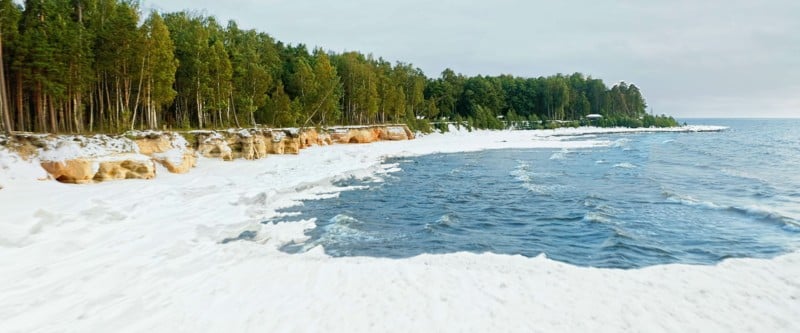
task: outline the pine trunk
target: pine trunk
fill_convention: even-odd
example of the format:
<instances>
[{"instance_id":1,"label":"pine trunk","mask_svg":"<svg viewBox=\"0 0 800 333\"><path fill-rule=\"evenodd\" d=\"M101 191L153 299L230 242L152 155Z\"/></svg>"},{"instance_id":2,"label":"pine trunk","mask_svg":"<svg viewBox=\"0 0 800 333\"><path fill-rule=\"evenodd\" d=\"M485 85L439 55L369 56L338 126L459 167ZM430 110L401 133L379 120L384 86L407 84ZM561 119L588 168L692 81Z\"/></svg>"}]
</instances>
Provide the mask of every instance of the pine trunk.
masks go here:
<instances>
[{"instance_id":1,"label":"pine trunk","mask_svg":"<svg viewBox=\"0 0 800 333\"><path fill-rule=\"evenodd\" d=\"M58 131L57 116L55 107L52 99L49 95L45 95L45 102L47 106L46 109L49 110L50 120L50 131L54 133L57 133Z\"/></svg>"},{"instance_id":2,"label":"pine trunk","mask_svg":"<svg viewBox=\"0 0 800 333\"><path fill-rule=\"evenodd\" d=\"M26 131L26 126L25 115L23 105L23 88L22 75L20 71L17 71L16 76L16 100L17 120L17 129L20 131Z\"/></svg>"},{"instance_id":3,"label":"pine trunk","mask_svg":"<svg viewBox=\"0 0 800 333\"><path fill-rule=\"evenodd\" d=\"M2 117L3 127L5 132L10 135L12 130L12 128L8 105L8 101L6 89L6 85L4 69L2 46L2 31L0 28L0 112L2 112Z\"/></svg>"},{"instance_id":4,"label":"pine trunk","mask_svg":"<svg viewBox=\"0 0 800 333\"><path fill-rule=\"evenodd\" d=\"M43 104L42 93L41 82L36 82L34 86L33 98L34 104L34 112L36 116L37 120L37 125L35 129L41 132L47 132L46 123L46 116L43 110Z\"/></svg>"}]
</instances>

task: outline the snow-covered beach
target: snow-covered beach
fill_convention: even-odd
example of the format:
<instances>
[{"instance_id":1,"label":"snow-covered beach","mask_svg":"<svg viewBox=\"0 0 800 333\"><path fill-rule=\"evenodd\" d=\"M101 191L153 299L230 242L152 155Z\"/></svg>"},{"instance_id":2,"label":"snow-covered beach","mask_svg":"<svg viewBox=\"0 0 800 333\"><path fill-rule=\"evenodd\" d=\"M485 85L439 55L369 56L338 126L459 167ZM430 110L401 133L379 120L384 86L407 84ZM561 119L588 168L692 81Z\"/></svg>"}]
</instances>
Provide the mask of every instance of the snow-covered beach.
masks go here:
<instances>
[{"instance_id":1,"label":"snow-covered beach","mask_svg":"<svg viewBox=\"0 0 800 333\"><path fill-rule=\"evenodd\" d=\"M479 131L429 135L410 141L312 147L295 156L274 154L263 160L226 162L201 158L197 168L184 175L169 174L161 167L155 180L129 180L86 185L71 185L35 180L46 176L38 164L22 161L0 147L0 331L18 332L49 331L567 331L749 331L789 332L800 330L800 282L800 252L769 259L731 259L714 266L665 265L633 270L598 269L572 266L544 258L464 253L419 256L400 260L363 257L330 258L319 248L303 254L287 254L278 249L285 244L305 239L304 230L313 227L314 221L270 225L261 223L282 208L297 204L300 199L337 195L330 183L339 177L380 177L396 167L382 163L383 157L507 148L587 148L612 144L599 134L635 130L605 129L562 129L554 131ZM225 242L245 231L255 231L254 241ZM701 131L718 129L709 126L665 130Z\"/></svg>"}]
</instances>

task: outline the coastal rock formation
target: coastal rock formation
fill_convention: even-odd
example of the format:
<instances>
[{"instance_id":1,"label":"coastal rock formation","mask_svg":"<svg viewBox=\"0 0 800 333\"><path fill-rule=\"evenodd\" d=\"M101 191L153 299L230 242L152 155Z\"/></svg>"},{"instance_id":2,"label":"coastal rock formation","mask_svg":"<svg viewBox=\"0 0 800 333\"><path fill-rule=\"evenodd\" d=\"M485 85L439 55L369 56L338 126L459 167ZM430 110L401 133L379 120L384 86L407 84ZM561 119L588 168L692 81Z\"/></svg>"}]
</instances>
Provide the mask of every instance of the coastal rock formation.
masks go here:
<instances>
[{"instance_id":1,"label":"coastal rock formation","mask_svg":"<svg viewBox=\"0 0 800 333\"><path fill-rule=\"evenodd\" d=\"M183 135L176 132L144 131L130 131L121 136L96 135L92 136L19 133L6 137L0 137L0 145L7 147L24 158L37 158L51 177L61 182L78 184L121 179L150 179L156 176L155 162L161 164L171 173L188 173L197 163L197 154L210 158L218 158L228 161L238 158L252 160L264 158L269 154L298 154L301 149L316 145L329 145L335 143L368 143L385 140L404 140L413 139L413 133L404 125L362 126L336 127L324 130L313 128L298 129L294 128L278 129L258 128L221 131L203 130L192 131L185 135L193 141L191 146Z\"/></svg>"},{"instance_id":2,"label":"coastal rock formation","mask_svg":"<svg viewBox=\"0 0 800 333\"><path fill-rule=\"evenodd\" d=\"M304 148L301 142L298 132L288 131L284 131L286 134L281 139L279 143L282 146L283 154L299 154L300 149Z\"/></svg>"},{"instance_id":3,"label":"coastal rock formation","mask_svg":"<svg viewBox=\"0 0 800 333\"><path fill-rule=\"evenodd\" d=\"M52 161L42 162L41 165L53 178L61 182L81 184L91 182L99 168L99 162L83 159L75 159L77 160L59 161Z\"/></svg>"},{"instance_id":4,"label":"coastal rock formation","mask_svg":"<svg viewBox=\"0 0 800 333\"><path fill-rule=\"evenodd\" d=\"M414 135L407 126L403 125L404 126L388 126L380 128L380 140L398 141L399 140L409 140L414 138Z\"/></svg>"},{"instance_id":5,"label":"coastal rock formation","mask_svg":"<svg viewBox=\"0 0 800 333\"><path fill-rule=\"evenodd\" d=\"M224 160L229 161L233 159L232 150L228 143L228 140L219 133L211 131L194 131L189 133L195 134L195 150L202 156L210 158L220 158Z\"/></svg>"},{"instance_id":6,"label":"coastal rock formation","mask_svg":"<svg viewBox=\"0 0 800 333\"><path fill-rule=\"evenodd\" d=\"M334 142L341 143L370 143L379 140L380 136L380 131L374 131L368 128L337 128L332 130L331 137Z\"/></svg>"},{"instance_id":7,"label":"coastal rock formation","mask_svg":"<svg viewBox=\"0 0 800 333\"><path fill-rule=\"evenodd\" d=\"M332 140L339 143L370 143L385 140L393 141L414 139L414 135L406 125L392 125L390 126L368 126L346 127L339 127L331 129L330 135Z\"/></svg>"},{"instance_id":8,"label":"coastal rock formation","mask_svg":"<svg viewBox=\"0 0 800 333\"><path fill-rule=\"evenodd\" d=\"M242 158L250 160L257 159L264 157L267 154L263 154L260 152L266 151L265 141L261 133L251 133L248 131L243 131L238 138L228 138L228 143L235 158ZM257 146L263 145L263 148Z\"/></svg>"},{"instance_id":9,"label":"coastal rock formation","mask_svg":"<svg viewBox=\"0 0 800 333\"><path fill-rule=\"evenodd\" d=\"M130 153L128 154L120 154L98 158L83 158L61 161L45 161L40 164L54 179L64 183L84 184L98 181L102 181L122 179L151 179L155 177L155 164L148 156Z\"/></svg>"},{"instance_id":10,"label":"coastal rock formation","mask_svg":"<svg viewBox=\"0 0 800 333\"><path fill-rule=\"evenodd\" d=\"M330 145L334 143L369 143L384 140L407 140L413 138L413 133L404 125L392 125L390 126L369 126L335 127L323 132L313 128L299 129L295 128L277 129L258 128L221 131L200 130L190 132L194 137L194 148L200 155L210 158L220 158L224 160L243 159L251 160L264 158L269 154L298 154L300 150L316 145ZM159 147L164 146L163 142L155 142L150 144Z\"/></svg>"},{"instance_id":11,"label":"coastal rock formation","mask_svg":"<svg viewBox=\"0 0 800 333\"><path fill-rule=\"evenodd\" d=\"M303 148L309 147L313 145L319 145L319 135L315 128L310 128L303 131L299 134L300 138L300 142Z\"/></svg>"},{"instance_id":12,"label":"coastal rock formation","mask_svg":"<svg viewBox=\"0 0 800 333\"><path fill-rule=\"evenodd\" d=\"M319 145L329 145L333 144L333 141L330 134L328 133L318 133L318 139Z\"/></svg>"},{"instance_id":13,"label":"coastal rock formation","mask_svg":"<svg viewBox=\"0 0 800 333\"><path fill-rule=\"evenodd\" d=\"M195 136L195 148L202 156L212 158L221 158L225 160L232 160L237 158L250 159L256 159L265 158L267 154L298 154L304 146L299 131L290 129L242 129L244 130L219 132L213 131L191 131Z\"/></svg>"},{"instance_id":14,"label":"coastal rock formation","mask_svg":"<svg viewBox=\"0 0 800 333\"><path fill-rule=\"evenodd\" d=\"M145 134L140 137L134 139L134 141L138 147L140 154L151 155L155 153L163 153L174 148L170 139L170 135L165 133L154 133L152 134Z\"/></svg>"},{"instance_id":15,"label":"coastal rock formation","mask_svg":"<svg viewBox=\"0 0 800 333\"><path fill-rule=\"evenodd\" d=\"M347 143L371 143L379 140L381 131L376 128L365 128L361 129L351 129L348 136Z\"/></svg>"},{"instance_id":16,"label":"coastal rock formation","mask_svg":"<svg viewBox=\"0 0 800 333\"><path fill-rule=\"evenodd\" d=\"M194 151L190 149L185 150L173 149L163 153L156 153L151 155L154 160L167 168L168 171L172 173L183 174L189 172L191 168L195 167L197 162Z\"/></svg>"},{"instance_id":17,"label":"coastal rock formation","mask_svg":"<svg viewBox=\"0 0 800 333\"><path fill-rule=\"evenodd\" d=\"M36 157L40 160L40 164L52 178L65 183L88 183L116 179L149 179L155 176L154 162L147 156L139 154L138 146L129 138L118 136L97 135L91 136L69 135L50 135L20 134L19 141L24 150L36 146Z\"/></svg>"},{"instance_id":18,"label":"coastal rock formation","mask_svg":"<svg viewBox=\"0 0 800 333\"><path fill-rule=\"evenodd\" d=\"M133 137L140 153L150 156L157 162L167 168L169 172L182 174L188 172L192 167L196 166L196 159L194 150L188 147L188 143L181 134L162 132L148 131L146 132L130 132L126 135Z\"/></svg>"},{"instance_id":19,"label":"coastal rock formation","mask_svg":"<svg viewBox=\"0 0 800 333\"><path fill-rule=\"evenodd\" d=\"M127 179L151 179L155 177L156 173L155 164L153 160L146 156L137 154L125 154L106 158L99 162L99 167L93 178L94 181L101 181Z\"/></svg>"},{"instance_id":20,"label":"coastal rock formation","mask_svg":"<svg viewBox=\"0 0 800 333\"><path fill-rule=\"evenodd\" d=\"M323 132L321 133L314 128L309 128L301 131L300 136L300 140L303 148L309 147L315 145L328 145L332 144L332 142L330 134Z\"/></svg>"}]
</instances>

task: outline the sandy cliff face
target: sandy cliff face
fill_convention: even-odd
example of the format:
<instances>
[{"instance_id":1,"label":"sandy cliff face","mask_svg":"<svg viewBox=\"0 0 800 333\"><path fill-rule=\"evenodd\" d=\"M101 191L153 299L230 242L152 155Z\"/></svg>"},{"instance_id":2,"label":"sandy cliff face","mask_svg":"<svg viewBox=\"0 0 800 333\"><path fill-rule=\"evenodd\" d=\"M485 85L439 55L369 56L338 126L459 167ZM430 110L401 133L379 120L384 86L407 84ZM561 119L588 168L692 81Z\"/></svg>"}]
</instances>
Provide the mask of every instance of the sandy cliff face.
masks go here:
<instances>
[{"instance_id":1,"label":"sandy cliff face","mask_svg":"<svg viewBox=\"0 0 800 333\"><path fill-rule=\"evenodd\" d=\"M99 163L85 159L73 159L75 160L59 161L46 161L41 163L41 166L55 179L61 182L82 184L91 182L99 168Z\"/></svg>"},{"instance_id":2,"label":"sandy cliff face","mask_svg":"<svg viewBox=\"0 0 800 333\"><path fill-rule=\"evenodd\" d=\"M98 162L99 167L93 178L94 181L122 180L123 179L153 179L156 175L155 162L146 156L138 154L121 154L100 159Z\"/></svg>"},{"instance_id":3,"label":"sandy cliff face","mask_svg":"<svg viewBox=\"0 0 800 333\"><path fill-rule=\"evenodd\" d=\"M80 158L62 161L45 161L40 164L53 178L63 183L84 184L111 180L132 179L152 179L156 176L155 163L149 157L139 154L118 154L99 158Z\"/></svg>"},{"instance_id":4,"label":"sandy cliff face","mask_svg":"<svg viewBox=\"0 0 800 333\"><path fill-rule=\"evenodd\" d=\"M330 136L334 142L343 143L370 143L378 141L390 141L409 140L414 138L413 134L407 126L403 125L391 125L387 126L367 126L347 127L335 128L331 130Z\"/></svg>"},{"instance_id":5,"label":"sandy cliff face","mask_svg":"<svg viewBox=\"0 0 800 333\"><path fill-rule=\"evenodd\" d=\"M65 183L83 184L103 181L125 179L150 179L156 176L155 163L160 163L171 173L188 173L197 163L197 154L207 158L218 158L228 161L239 159L253 160L265 158L270 154L299 154L300 150L316 145L329 145L335 143L369 143L384 140L404 140L413 139L413 133L404 125L366 126L339 127L323 130L314 128L298 129L268 129L260 128L222 131L199 130L183 134L175 132L145 131L131 131L122 136L95 135L91 136L20 133L5 139L0 143L27 159L37 159L52 178ZM192 138L192 143L187 142L186 137Z\"/></svg>"},{"instance_id":6,"label":"sandy cliff face","mask_svg":"<svg viewBox=\"0 0 800 333\"><path fill-rule=\"evenodd\" d=\"M130 132L126 134L131 136L138 148L140 153L152 157L153 160L161 164L171 172L180 174L189 172L192 167L196 166L196 159L194 150L188 147L188 144L184 137L177 133L161 132L147 131L149 132Z\"/></svg>"},{"instance_id":7,"label":"sandy cliff face","mask_svg":"<svg viewBox=\"0 0 800 333\"><path fill-rule=\"evenodd\" d=\"M18 133L11 137L5 145L13 150L24 158L38 160L43 169L53 178L61 182L80 184L117 179L149 179L155 177L155 166L150 157L140 154L137 145L131 140L125 137L100 135L89 136ZM154 143L154 148L159 143Z\"/></svg>"},{"instance_id":8,"label":"sandy cliff face","mask_svg":"<svg viewBox=\"0 0 800 333\"><path fill-rule=\"evenodd\" d=\"M193 131L189 133L196 135L195 138L194 148L201 156L209 158L220 158L224 160L233 160L232 151L226 139L219 133L211 131Z\"/></svg>"},{"instance_id":9,"label":"sandy cliff face","mask_svg":"<svg viewBox=\"0 0 800 333\"><path fill-rule=\"evenodd\" d=\"M400 137L382 134L381 128L366 128L334 130L330 133L313 128L301 129L251 129L220 131L191 131L195 138L193 146L200 155L209 158L220 158L224 160L243 159L251 160L265 158L269 154L297 154L303 149L316 145L329 145L335 142L344 143L367 143L382 140L394 140L407 139L407 134Z\"/></svg>"},{"instance_id":10,"label":"sandy cliff face","mask_svg":"<svg viewBox=\"0 0 800 333\"><path fill-rule=\"evenodd\" d=\"M241 158L250 160L264 158L269 154L297 154L303 148L299 133L295 131L263 129L244 129L236 131L192 131L195 137L194 147L200 155L209 158L220 158L228 161Z\"/></svg>"}]
</instances>

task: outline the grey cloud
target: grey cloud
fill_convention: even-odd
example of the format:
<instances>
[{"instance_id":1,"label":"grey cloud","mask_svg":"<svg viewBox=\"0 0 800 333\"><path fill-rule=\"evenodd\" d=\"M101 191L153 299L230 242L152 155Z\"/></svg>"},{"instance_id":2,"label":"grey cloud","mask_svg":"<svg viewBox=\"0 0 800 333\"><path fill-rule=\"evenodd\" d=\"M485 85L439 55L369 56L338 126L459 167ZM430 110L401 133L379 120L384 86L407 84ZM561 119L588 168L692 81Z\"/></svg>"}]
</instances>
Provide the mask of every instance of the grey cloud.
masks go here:
<instances>
[{"instance_id":1,"label":"grey cloud","mask_svg":"<svg viewBox=\"0 0 800 333\"><path fill-rule=\"evenodd\" d=\"M568 1L420 1L355 0L351 1L252 1L244 0L224 1L149 1L143 7L169 11L185 9L204 10L222 20L235 19L243 27L265 31L285 42L306 44L336 51L354 50L412 63L434 78L446 67L471 75L508 73L523 76L534 76L580 71L613 83L622 80L637 83L656 111L682 116L694 115L733 116L800 116L797 99L800 74L800 2L791 0L757 1Z\"/></svg>"}]
</instances>

